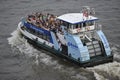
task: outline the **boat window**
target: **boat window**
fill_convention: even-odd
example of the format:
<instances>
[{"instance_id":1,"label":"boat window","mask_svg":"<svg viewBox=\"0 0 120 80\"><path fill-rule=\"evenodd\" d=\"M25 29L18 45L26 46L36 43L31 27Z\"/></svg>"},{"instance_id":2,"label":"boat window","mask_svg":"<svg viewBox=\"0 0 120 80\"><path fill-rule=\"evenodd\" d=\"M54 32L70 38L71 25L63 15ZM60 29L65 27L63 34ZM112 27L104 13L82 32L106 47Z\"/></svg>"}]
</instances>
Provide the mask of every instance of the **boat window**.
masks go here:
<instances>
[{"instance_id":1,"label":"boat window","mask_svg":"<svg viewBox=\"0 0 120 80\"><path fill-rule=\"evenodd\" d=\"M86 22L83 22L83 27L86 27Z\"/></svg>"},{"instance_id":2,"label":"boat window","mask_svg":"<svg viewBox=\"0 0 120 80\"><path fill-rule=\"evenodd\" d=\"M69 24L69 29L73 29L73 25L71 24Z\"/></svg>"},{"instance_id":3,"label":"boat window","mask_svg":"<svg viewBox=\"0 0 120 80\"><path fill-rule=\"evenodd\" d=\"M67 26L68 28L69 24L70 23L65 22L63 22L63 26Z\"/></svg>"},{"instance_id":4,"label":"boat window","mask_svg":"<svg viewBox=\"0 0 120 80\"><path fill-rule=\"evenodd\" d=\"M94 21L89 21L88 24L88 26L90 26L94 25Z\"/></svg>"},{"instance_id":5,"label":"boat window","mask_svg":"<svg viewBox=\"0 0 120 80\"><path fill-rule=\"evenodd\" d=\"M76 28L79 28L78 24L76 24Z\"/></svg>"},{"instance_id":6,"label":"boat window","mask_svg":"<svg viewBox=\"0 0 120 80\"><path fill-rule=\"evenodd\" d=\"M47 37L47 39L45 40L50 41L50 36L47 35L46 39Z\"/></svg>"},{"instance_id":7,"label":"boat window","mask_svg":"<svg viewBox=\"0 0 120 80\"><path fill-rule=\"evenodd\" d=\"M43 34L39 32L38 31L38 36L41 38L43 38Z\"/></svg>"},{"instance_id":8,"label":"boat window","mask_svg":"<svg viewBox=\"0 0 120 80\"><path fill-rule=\"evenodd\" d=\"M39 37L40 38L41 38L47 41L50 41L50 36L46 34L44 34L38 31L33 30L35 29L30 28L26 28L27 31Z\"/></svg>"},{"instance_id":9,"label":"boat window","mask_svg":"<svg viewBox=\"0 0 120 80\"><path fill-rule=\"evenodd\" d=\"M78 26L78 28L81 28L81 23L79 23Z\"/></svg>"},{"instance_id":10,"label":"boat window","mask_svg":"<svg viewBox=\"0 0 120 80\"><path fill-rule=\"evenodd\" d=\"M73 29L76 29L76 25L75 24L71 26L73 26Z\"/></svg>"},{"instance_id":11,"label":"boat window","mask_svg":"<svg viewBox=\"0 0 120 80\"><path fill-rule=\"evenodd\" d=\"M76 24L72 25L73 27L73 29L80 28L81 28L81 22L80 24Z\"/></svg>"},{"instance_id":12,"label":"boat window","mask_svg":"<svg viewBox=\"0 0 120 80\"><path fill-rule=\"evenodd\" d=\"M35 30L31 28L28 29L28 30L33 33L35 33Z\"/></svg>"},{"instance_id":13,"label":"boat window","mask_svg":"<svg viewBox=\"0 0 120 80\"><path fill-rule=\"evenodd\" d=\"M44 33L43 38L45 41L46 39L46 35Z\"/></svg>"}]
</instances>

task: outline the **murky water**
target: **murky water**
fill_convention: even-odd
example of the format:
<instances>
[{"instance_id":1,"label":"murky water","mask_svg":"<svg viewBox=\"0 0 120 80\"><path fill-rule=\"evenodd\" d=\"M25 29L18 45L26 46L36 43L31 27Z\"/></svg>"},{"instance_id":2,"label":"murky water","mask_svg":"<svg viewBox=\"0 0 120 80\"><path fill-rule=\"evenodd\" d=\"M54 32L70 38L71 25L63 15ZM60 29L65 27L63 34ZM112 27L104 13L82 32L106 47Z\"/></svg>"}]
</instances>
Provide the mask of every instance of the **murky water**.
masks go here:
<instances>
[{"instance_id":1,"label":"murky water","mask_svg":"<svg viewBox=\"0 0 120 80\"><path fill-rule=\"evenodd\" d=\"M120 6L120 1L118 0L87 0L89 1L81 0L30 0L1 0L0 3L0 55L0 80L120 80L120 37L119 32L120 34L120 27L119 29L120 23L119 24L120 19L120 9L119 4ZM81 8L81 6L85 6L85 5L93 7L96 9L96 16L100 17L100 22L103 26L103 30L105 33L109 41L114 54L114 62L100 65L93 67L85 68L81 68L78 66L74 64L67 62L67 61L55 56L48 52L40 49L37 49L33 46L27 42L28 41L21 36L20 35L19 30L17 30L17 25L21 18L25 16L30 13L40 11L52 13L56 15L65 14L63 13L72 12L79 12Z\"/></svg>"}]
</instances>

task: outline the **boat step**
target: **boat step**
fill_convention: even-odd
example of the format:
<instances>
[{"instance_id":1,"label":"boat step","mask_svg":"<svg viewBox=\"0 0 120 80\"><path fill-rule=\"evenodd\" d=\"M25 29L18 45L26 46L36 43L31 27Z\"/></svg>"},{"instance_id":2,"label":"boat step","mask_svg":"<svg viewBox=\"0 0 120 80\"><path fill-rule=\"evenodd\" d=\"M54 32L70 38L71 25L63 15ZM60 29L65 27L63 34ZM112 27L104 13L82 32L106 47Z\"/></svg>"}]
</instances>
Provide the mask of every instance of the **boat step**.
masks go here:
<instances>
[{"instance_id":1,"label":"boat step","mask_svg":"<svg viewBox=\"0 0 120 80\"><path fill-rule=\"evenodd\" d=\"M94 53L96 51L93 49L89 50L88 49L89 53Z\"/></svg>"},{"instance_id":2,"label":"boat step","mask_svg":"<svg viewBox=\"0 0 120 80\"><path fill-rule=\"evenodd\" d=\"M101 55L103 53L99 52L97 53L95 54L97 55Z\"/></svg>"},{"instance_id":3,"label":"boat step","mask_svg":"<svg viewBox=\"0 0 120 80\"><path fill-rule=\"evenodd\" d=\"M93 41L93 44L99 44L98 41Z\"/></svg>"},{"instance_id":4,"label":"boat step","mask_svg":"<svg viewBox=\"0 0 120 80\"><path fill-rule=\"evenodd\" d=\"M95 48L96 53L97 52L102 50L99 48Z\"/></svg>"},{"instance_id":5,"label":"boat step","mask_svg":"<svg viewBox=\"0 0 120 80\"><path fill-rule=\"evenodd\" d=\"M93 49L94 49L93 45L89 46L88 45L88 50Z\"/></svg>"},{"instance_id":6,"label":"boat step","mask_svg":"<svg viewBox=\"0 0 120 80\"><path fill-rule=\"evenodd\" d=\"M91 43L93 42L89 42L85 44L88 46L93 44Z\"/></svg>"},{"instance_id":7,"label":"boat step","mask_svg":"<svg viewBox=\"0 0 120 80\"><path fill-rule=\"evenodd\" d=\"M97 56L97 55L101 55L102 54L100 45L98 41L92 41L94 42L90 42L86 43L86 45L88 49L90 57Z\"/></svg>"},{"instance_id":8,"label":"boat step","mask_svg":"<svg viewBox=\"0 0 120 80\"><path fill-rule=\"evenodd\" d=\"M91 53L89 54L90 56L91 57L95 56L95 53Z\"/></svg>"},{"instance_id":9,"label":"boat step","mask_svg":"<svg viewBox=\"0 0 120 80\"><path fill-rule=\"evenodd\" d=\"M95 44L93 45L98 44L100 43L98 41L94 41L92 42L87 42L86 44L87 46Z\"/></svg>"},{"instance_id":10,"label":"boat step","mask_svg":"<svg viewBox=\"0 0 120 80\"><path fill-rule=\"evenodd\" d=\"M101 47L100 46L99 44L95 44L94 47L95 48Z\"/></svg>"}]
</instances>

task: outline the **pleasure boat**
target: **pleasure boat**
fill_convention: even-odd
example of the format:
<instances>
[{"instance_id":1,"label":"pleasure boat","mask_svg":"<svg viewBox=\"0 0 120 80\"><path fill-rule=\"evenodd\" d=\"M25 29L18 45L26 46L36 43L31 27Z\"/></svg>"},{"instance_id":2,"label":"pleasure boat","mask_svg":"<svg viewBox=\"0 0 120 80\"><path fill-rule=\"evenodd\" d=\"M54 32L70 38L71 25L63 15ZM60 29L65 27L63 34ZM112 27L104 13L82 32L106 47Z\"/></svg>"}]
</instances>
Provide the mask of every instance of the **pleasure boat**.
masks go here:
<instances>
[{"instance_id":1,"label":"pleasure boat","mask_svg":"<svg viewBox=\"0 0 120 80\"><path fill-rule=\"evenodd\" d=\"M26 39L32 41L34 45L39 46L39 47L48 51L52 53L50 54L54 54L62 57L68 60L69 61L79 64L79 66L87 67L88 66L92 66L109 62L112 62L113 60L113 55L108 41L102 30L102 26L98 24L99 19L96 16L95 18L95 13L94 9L87 6L84 6L81 11L80 13L69 13L58 16L54 16L53 14L46 13L48 14L38 13L37 13L29 15L21 20L18 25L19 30Z\"/></svg>"}]
</instances>

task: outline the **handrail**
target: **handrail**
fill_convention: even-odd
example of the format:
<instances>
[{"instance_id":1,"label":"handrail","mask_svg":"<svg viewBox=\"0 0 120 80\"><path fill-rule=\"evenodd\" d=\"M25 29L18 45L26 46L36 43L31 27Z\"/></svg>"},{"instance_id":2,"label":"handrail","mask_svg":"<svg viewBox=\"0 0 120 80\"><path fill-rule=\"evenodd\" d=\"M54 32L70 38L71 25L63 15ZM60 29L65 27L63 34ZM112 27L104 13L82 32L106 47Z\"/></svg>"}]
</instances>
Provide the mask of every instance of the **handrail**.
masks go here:
<instances>
[{"instance_id":1,"label":"handrail","mask_svg":"<svg viewBox=\"0 0 120 80\"><path fill-rule=\"evenodd\" d=\"M102 30L102 25L100 24L95 24L95 30Z\"/></svg>"}]
</instances>

